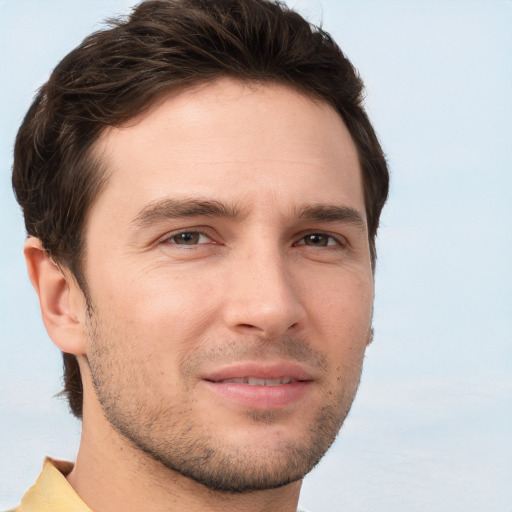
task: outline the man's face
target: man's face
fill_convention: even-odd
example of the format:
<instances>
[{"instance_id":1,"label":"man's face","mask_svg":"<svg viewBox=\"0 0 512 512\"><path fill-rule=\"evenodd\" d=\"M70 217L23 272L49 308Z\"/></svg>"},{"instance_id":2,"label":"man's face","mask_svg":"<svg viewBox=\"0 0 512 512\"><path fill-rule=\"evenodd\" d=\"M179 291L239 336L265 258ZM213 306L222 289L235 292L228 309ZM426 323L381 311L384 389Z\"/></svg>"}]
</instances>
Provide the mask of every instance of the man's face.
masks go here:
<instances>
[{"instance_id":1,"label":"man's face","mask_svg":"<svg viewBox=\"0 0 512 512\"><path fill-rule=\"evenodd\" d=\"M95 149L109 170L110 179L89 213L86 232L85 276L91 293L86 348L94 388L106 418L119 434L155 460L214 489L240 491L276 487L301 478L315 465L333 441L352 403L359 381L364 351L370 337L373 288L361 175L356 149L341 119L331 107L279 85L245 85L226 79L164 98L145 115L106 132Z\"/></svg>"}]
</instances>

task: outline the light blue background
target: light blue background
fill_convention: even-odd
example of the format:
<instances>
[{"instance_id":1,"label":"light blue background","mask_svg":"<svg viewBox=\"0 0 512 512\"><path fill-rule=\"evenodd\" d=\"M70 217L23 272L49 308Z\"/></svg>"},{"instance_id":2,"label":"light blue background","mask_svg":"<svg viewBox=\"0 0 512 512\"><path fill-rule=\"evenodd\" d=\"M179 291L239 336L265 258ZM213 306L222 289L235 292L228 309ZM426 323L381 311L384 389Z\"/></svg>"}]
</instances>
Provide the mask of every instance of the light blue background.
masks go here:
<instances>
[{"instance_id":1,"label":"light blue background","mask_svg":"<svg viewBox=\"0 0 512 512\"><path fill-rule=\"evenodd\" d=\"M380 228L375 313L375 341L368 351L362 383L356 402L337 442L316 470L305 480L301 503L314 512L350 511L409 512L512 512L512 234L512 2L504 0L289 1L314 22L322 21L359 70L367 85L367 107L387 154L392 174L391 196ZM52 397L60 390L61 357L43 330L36 299L27 279L21 252L24 239L22 219L9 187L13 138L34 93L61 58L93 30L101 28L101 19L127 10L132 0L0 0L0 350L0 509L15 505L39 472L45 454L73 460L79 440L79 425L68 413L64 401Z\"/></svg>"}]
</instances>

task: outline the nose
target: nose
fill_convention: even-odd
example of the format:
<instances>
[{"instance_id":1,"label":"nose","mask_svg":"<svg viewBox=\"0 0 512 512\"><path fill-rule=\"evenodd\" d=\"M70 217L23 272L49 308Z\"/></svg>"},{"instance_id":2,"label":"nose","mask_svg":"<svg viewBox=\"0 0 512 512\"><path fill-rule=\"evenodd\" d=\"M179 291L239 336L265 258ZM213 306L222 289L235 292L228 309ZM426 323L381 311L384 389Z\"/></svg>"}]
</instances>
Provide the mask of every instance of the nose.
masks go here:
<instances>
[{"instance_id":1,"label":"nose","mask_svg":"<svg viewBox=\"0 0 512 512\"><path fill-rule=\"evenodd\" d=\"M294 282L292 274L286 263L286 258L277 250L261 250L256 253L242 254L231 267L228 282L226 301L224 305L224 319L229 328L239 333L246 333L260 336L266 338L275 338L291 332L296 333L302 328L306 317L306 311L299 295L300 283Z\"/></svg>"}]
</instances>

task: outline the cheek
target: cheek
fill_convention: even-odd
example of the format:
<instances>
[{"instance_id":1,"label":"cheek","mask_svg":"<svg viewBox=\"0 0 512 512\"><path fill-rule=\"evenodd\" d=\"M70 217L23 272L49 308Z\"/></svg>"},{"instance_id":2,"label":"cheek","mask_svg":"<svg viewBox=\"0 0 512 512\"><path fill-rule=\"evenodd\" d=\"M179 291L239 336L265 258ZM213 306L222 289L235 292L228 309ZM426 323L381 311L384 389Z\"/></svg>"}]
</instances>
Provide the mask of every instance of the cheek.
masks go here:
<instances>
[{"instance_id":1,"label":"cheek","mask_svg":"<svg viewBox=\"0 0 512 512\"><path fill-rule=\"evenodd\" d=\"M332 331L347 334L353 333L354 338L358 338L361 333L365 334L370 330L372 316L374 287L373 286L373 276L367 273L349 274L341 273L334 273L325 279L316 279L316 288L309 287L308 300L308 308L314 318Z\"/></svg>"},{"instance_id":2,"label":"cheek","mask_svg":"<svg viewBox=\"0 0 512 512\"><path fill-rule=\"evenodd\" d=\"M100 278L90 285L94 305L104 321L110 325L118 333L118 337L122 336L133 350L141 352L166 353L184 350L191 344L196 343L200 333L205 331L215 314L217 306L214 296L201 279L188 279L178 272L124 272L116 269L109 273L97 274Z\"/></svg>"},{"instance_id":3,"label":"cheek","mask_svg":"<svg viewBox=\"0 0 512 512\"><path fill-rule=\"evenodd\" d=\"M317 349L323 351L331 361L336 375L344 375L348 382L354 382L358 381L365 350L370 340L373 304L373 276L362 276L340 279L339 281L332 279L317 293L310 297L309 306L310 327L313 333L317 333L319 337L313 335L310 340L317 345Z\"/></svg>"}]
</instances>

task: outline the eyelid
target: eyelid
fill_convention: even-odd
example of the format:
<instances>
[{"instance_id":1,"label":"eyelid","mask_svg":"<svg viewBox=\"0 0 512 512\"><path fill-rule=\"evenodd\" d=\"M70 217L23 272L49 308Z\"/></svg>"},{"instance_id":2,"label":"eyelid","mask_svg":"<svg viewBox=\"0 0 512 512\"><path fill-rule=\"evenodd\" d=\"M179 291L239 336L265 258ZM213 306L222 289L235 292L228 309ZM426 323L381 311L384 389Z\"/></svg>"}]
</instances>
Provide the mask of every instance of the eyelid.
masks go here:
<instances>
[{"instance_id":1,"label":"eyelid","mask_svg":"<svg viewBox=\"0 0 512 512\"><path fill-rule=\"evenodd\" d=\"M208 231L210 231L205 228L199 227L193 227L189 228L184 228L169 232L164 235L157 240L156 244L166 243L170 245L183 247L187 247L191 248L200 245L205 245L209 243L218 244L218 243ZM207 237L209 241L190 245L184 244L179 244L171 241L172 238L184 233L188 233L197 234Z\"/></svg>"},{"instance_id":2,"label":"eyelid","mask_svg":"<svg viewBox=\"0 0 512 512\"><path fill-rule=\"evenodd\" d=\"M201 235L206 237L209 241L190 245L188 247L194 247L201 245L213 244L218 245L220 242L215 239L211 232L211 229L199 226L200 227L195 227L183 228L171 231L160 237L156 240L156 244L166 243L175 246L187 247L187 244L179 244L171 241L172 238L178 236L183 233L192 233ZM311 229L300 233L297 235L296 240L292 245L306 245L303 240L309 235L318 235L325 236L335 241L335 244L323 246L325 248L335 248L339 247L346 248L349 244L346 238L340 234L318 229ZM315 246L307 246L311 248ZM322 248L322 246L317 247Z\"/></svg>"},{"instance_id":3,"label":"eyelid","mask_svg":"<svg viewBox=\"0 0 512 512\"><path fill-rule=\"evenodd\" d=\"M348 242L346 238L339 234L326 231L322 230L315 230L313 229L300 233L296 242L292 245L307 245L299 242L303 242L306 237L310 235L320 235L325 236L330 238L337 243L333 245L321 246L317 246L320 248L327 248L325 247L334 248L340 247L344 248L348 246ZM307 246L310 247L315 247L313 246Z\"/></svg>"}]
</instances>

